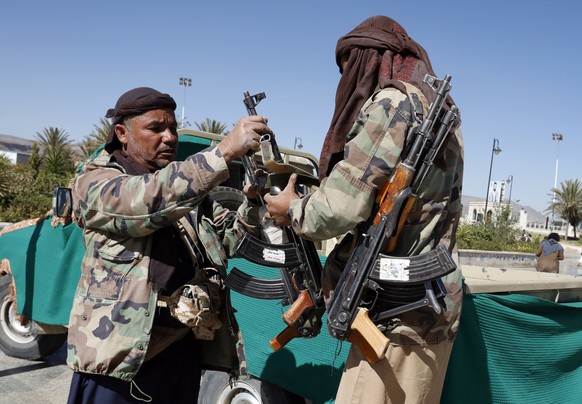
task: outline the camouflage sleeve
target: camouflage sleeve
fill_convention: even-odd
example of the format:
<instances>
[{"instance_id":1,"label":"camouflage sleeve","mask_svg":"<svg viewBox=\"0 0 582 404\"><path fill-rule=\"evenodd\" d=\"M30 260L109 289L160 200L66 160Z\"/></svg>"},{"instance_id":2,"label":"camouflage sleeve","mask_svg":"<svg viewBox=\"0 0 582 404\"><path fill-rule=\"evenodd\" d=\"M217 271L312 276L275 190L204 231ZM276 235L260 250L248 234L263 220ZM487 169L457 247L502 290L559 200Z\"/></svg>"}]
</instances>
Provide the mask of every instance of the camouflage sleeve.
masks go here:
<instances>
[{"instance_id":1,"label":"camouflage sleeve","mask_svg":"<svg viewBox=\"0 0 582 404\"><path fill-rule=\"evenodd\" d=\"M350 132L350 136L355 136L346 146L344 159L336 165L328 178L323 181L319 189L306 197L292 202L290 209L293 227L296 233L313 240L324 240L341 235L354 228L369 217L373 204L376 190L384 184L398 161L403 147L412 110L408 96L393 87L380 91L370 98L362 108L358 118Z\"/></svg>"},{"instance_id":2,"label":"camouflage sleeve","mask_svg":"<svg viewBox=\"0 0 582 404\"><path fill-rule=\"evenodd\" d=\"M170 225L185 215L202 200L208 191L229 177L227 165L218 148L213 147L191 156L182 162L173 162L166 167L151 174L136 176L126 175L115 166L96 161L86 165L83 172L76 178L73 188L76 216L82 226L134 237L146 236L160 228Z\"/></svg>"}]
</instances>

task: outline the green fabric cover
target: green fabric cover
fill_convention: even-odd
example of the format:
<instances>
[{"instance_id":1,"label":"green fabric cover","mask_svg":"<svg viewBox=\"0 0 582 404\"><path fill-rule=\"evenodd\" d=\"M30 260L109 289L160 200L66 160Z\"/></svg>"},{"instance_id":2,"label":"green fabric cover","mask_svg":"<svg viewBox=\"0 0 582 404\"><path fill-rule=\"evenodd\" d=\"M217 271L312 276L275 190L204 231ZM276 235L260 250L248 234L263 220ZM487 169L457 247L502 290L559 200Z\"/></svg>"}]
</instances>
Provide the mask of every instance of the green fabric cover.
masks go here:
<instances>
[{"instance_id":1,"label":"green fabric cover","mask_svg":"<svg viewBox=\"0 0 582 404\"><path fill-rule=\"evenodd\" d=\"M245 342L249 373L260 378L281 386L287 390L311 400L315 404L333 402L350 345L347 341L341 345L327 333L326 318L323 318L323 325L319 335L311 339L295 338L279 351L273 351L269 344L270 340L287 327L281 317L287 307L282 307L279 300L254 299L232 291L232 300ZM229 268L236 267L246 273L261 278L280 278L279 269L259 266L239 258L229 260Z\"/></svg>"},{"instance_id":2,"label":"green fabric cover","mask_svg":"<svg viewBox=\"0 0 582 404\"><path fill-rule=\"evenodd\" d=\"M535 297L517 294L503 295L481 294L465 296L460 330L451 357L441 402L445 404L468 404L509 403L513 404L550 403L582 403L582 303L556 303ZM272 352L268 341L285 327L280 315L286 310L275 301L252 299L233 292L233 300L246 344L249 369L250 373L318 403L333 402L350 343L344 343L339 354L334 354L339 344L327 333L325 320L321 334L313 339L295 339L279 352ZM259 268L243 260L233 260L232 265L254 276L265 278L278 278L277 269Z\"/></svg>"},{"instance_id":3,"label":"green fabric cover","mask_svg":"<svg viewBox=\"0 0 582 404\"><path fill-rule=\"evenodd\" d=\"M210 139L201 138L196 136L186 135L179 135L179 143L177 155L177 160L181 161L185 160L188 156L192 155L210 146L212 142Z\"/></svg>"},{"instance_id":4,"label":"green fabric cover","mask_svg":"<svg viewBox=\"0 0 582 404\"><path fill-rule=\"evenodd\" d=\"M482 294L478 295L465 295L460 329L450 361L441 403L469 403L473 404L498 403L524 404L539 403L582 403L582 303L556 303L535 297L517 294L509 295Z\"/></svg>"},{"instance_id":5,"label":"green fabric cover","mask_svg":"<svg viewBox=\"0 0 582 404\"><path fill-rule=\"evenodd\" d=\"M16 287L17 307L18 312L41 323L62 325L68 323L73 297L81 272L81 263L84 251L82 240L82 230L74 224L52 228L50 217L40 221L35 225L4 234L0 239L0 257L9 259L12 273Z\"/></svg>"},{"instance_id":6,"label":"green fabric cover","mask_svg":"<svg viewBox=\"0 0 582 404\"><path fill-rule=\"evenodd\" d=\"M452 353L441 402L447 404L524 403L582 403L582 303L556 303L535 297L516 294L510 295L481 294L477 295L465 295L460 330ZM284 309L279 301L254 299L232 292L233 301L245 340L249 371L252 375L277 384L316 403L333 402L350 343L340 344L327 333L325 318L321 333L313 339L294 339L278 353L270 349L269 340L284 329L285 325L281 318ZM49 218L31 226L3 235L0 239L0 258L9 258L17 290L17 303L18 311L39 322L50 324L67 324L74 293L79 278L83 248L80 228L73 224L52 228ZM257 266L239 258L230 260L230 265L257 277L268 278L279 278L278 269Z\"/></svg>"}]
</instances>

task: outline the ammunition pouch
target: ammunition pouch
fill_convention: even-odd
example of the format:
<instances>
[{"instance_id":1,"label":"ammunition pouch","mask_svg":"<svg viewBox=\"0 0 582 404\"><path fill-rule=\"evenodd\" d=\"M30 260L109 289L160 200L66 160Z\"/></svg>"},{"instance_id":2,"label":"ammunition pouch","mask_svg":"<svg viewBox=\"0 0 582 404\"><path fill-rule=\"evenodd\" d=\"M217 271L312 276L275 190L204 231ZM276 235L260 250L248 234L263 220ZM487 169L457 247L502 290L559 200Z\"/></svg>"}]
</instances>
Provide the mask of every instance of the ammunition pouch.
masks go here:
<instances>
[{"instance_id":1,"label":"ammunition pouch","mask_svg":"<svg viewBox=\"0 0 582 404\"><path fill-rule=\"evenodd\" d=\"M193 279L175 290L170 297L164 297L160 296L160 300L165 302L170 311L171 315L185 325L191 328L194 333L196 338L202 340L213 340L215 335L215 331L221 327L222 323L219 319L221 304L221 300L220 295L223 283L217 271L212 268L200 268Z\"/></svg>"}]
</instances>

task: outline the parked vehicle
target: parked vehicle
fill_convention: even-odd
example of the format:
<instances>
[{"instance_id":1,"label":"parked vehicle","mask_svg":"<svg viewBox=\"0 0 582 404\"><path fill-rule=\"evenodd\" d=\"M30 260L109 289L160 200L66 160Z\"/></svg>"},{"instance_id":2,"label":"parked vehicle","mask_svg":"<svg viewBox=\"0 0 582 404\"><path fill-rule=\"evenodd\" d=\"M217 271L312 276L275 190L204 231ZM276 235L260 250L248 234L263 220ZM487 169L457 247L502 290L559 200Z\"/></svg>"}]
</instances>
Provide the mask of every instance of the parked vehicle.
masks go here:
<instances>
[{"instance_id":1,"label":"parked vehicle","mask_svg":"<svg viewBox=\"0 0 582 404\"><path fill-rule=\"evenodd\" d=\"M538 273L527 269L495 268L479 265L481 255L463 266L466 285L461 325L449 366L442 403L488 403L577 402L582 395L582 358L579 347L582 336L582 280L573 276ZM66 339L66 326L80 272L83 250L81 230L74 224L66 224L50 215L6 226L0 233L0 348L6 355L28 359L42 358L59 349ZM199 404L243 402L270 404L301 403L333 402L350 343L340 343L329 336L324 327L319 335L310 339L295 339L275 353L268 342L285 327L280 315L285 311L278 301L254 299L233 292L233 302L245 341L248 367L251 378L231 385L226 374L219 372L204 372ZM233 163L230 179L212 192L215 198L234 210L242 200L241 187L245 171L240 163ZM222 136L186 129L180 129L179 160L220 140ZM309 154L281 147L281 152L287 161L315 173L318 161ZM235 257L229 264L249 274L263 278L277 277L277 270L260 266ZM329 249L327 243L318 246L323 261Z\"/></svg>"}]
</instances>

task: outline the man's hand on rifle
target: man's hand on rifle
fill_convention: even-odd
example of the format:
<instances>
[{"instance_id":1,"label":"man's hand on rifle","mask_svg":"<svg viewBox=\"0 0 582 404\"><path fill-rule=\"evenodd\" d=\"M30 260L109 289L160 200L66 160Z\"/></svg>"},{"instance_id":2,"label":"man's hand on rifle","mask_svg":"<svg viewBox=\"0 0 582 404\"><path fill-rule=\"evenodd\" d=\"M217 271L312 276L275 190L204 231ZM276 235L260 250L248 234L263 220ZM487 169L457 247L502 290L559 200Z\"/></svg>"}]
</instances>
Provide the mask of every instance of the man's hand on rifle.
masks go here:
<instances>
[{"instance_id":1,"label":"man's hand on rifle","mask_svg":"<svg viewBox=\"0 0 582 404\"><path fill-rule=\"evenodd\" d=\"M229 162L239 157L246 155L249 151L253 152L259 149L261 136L266 134L273 135L272 131L267 125L268 121L266 117L258 116L250 116L241 118L230 132L225 137L220 143L218 147L225 160Z\"/></svg>"},{"instance_id":2,"label":"man's hand on rifle","mask_svg":"<svg viewBox=\"0 0 582 404\"><path fill-rule=\"evenodd\" d=\"M264 199L268 206L268 213L276 225L282 227L291 225L291 221L288 215L288 211L291 201L301 198L296 192L296 184L297 176L296 174L292 174L287 185L282 192L277 195L271 195L269 194L265 195Z\"/></svg>"},{"instance_id":3,"label":"man's hand on rifle","mask_svg":"<svg viewBox=\"0 0 582 404\"><path fill-rule=\"evenodd\" d=\"M252 185L246 181L243 187L243 193L245 194L246 198L252 201L256 201L261 197L262 197L265 191L266 190L259 190L257 186Z\"/></svg>"}]
</instances>

